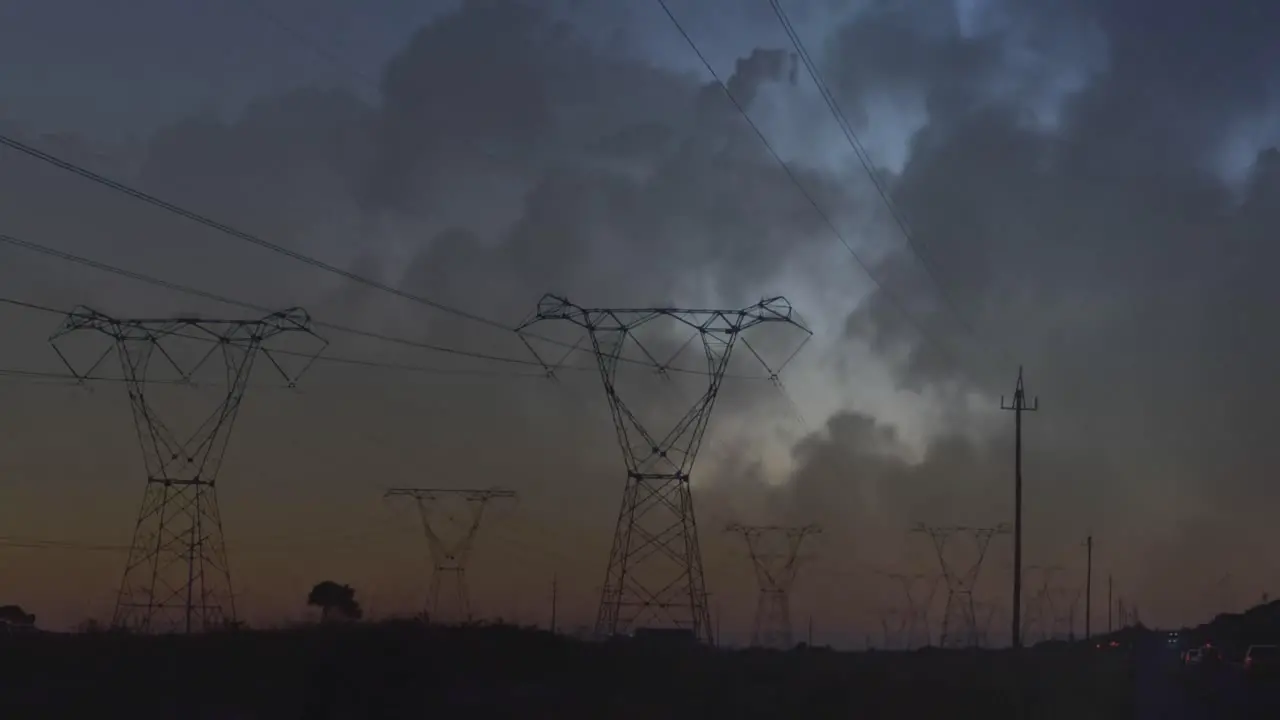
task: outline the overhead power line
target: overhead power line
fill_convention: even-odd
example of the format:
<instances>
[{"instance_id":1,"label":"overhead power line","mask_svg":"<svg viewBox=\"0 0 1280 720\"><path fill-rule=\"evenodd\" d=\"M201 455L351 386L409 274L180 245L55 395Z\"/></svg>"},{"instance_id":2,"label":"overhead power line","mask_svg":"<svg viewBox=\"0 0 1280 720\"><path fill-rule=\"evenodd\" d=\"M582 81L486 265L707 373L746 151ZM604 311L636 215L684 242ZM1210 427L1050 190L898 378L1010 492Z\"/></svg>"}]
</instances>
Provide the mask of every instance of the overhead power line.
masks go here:
<instances>
[{"instance_id":1,"label":"overhead power line","mask_svg":"<svg viewBox=\"0 0 1280 720\"><path fill-rule=\"evenodd\" d=\"M318 362L446 376L494 377L545 378L545 372L494 371L439 368L412 364L393 363L326 354L314 358ZM122 379L108 376L92 376L80 377L67 373L39 371L14 368L0 368L0 376L57 382L102 381L122 381ZM70 311L41 304L0 296L0 303L24 309L65 317ZM558 366L556 370L585 371L595 372L598 368L568 365ZM274 354L310 358L308 354L282 349L273 350ZM725 375L734 379L747 380L769 380L767 376ZM516 359L508 359L514 363L542 368L536 360L525 361ZM202 342L213 342L209 338L191 335L178 335L182 338ZM351 330L357 334L389 340L395 336L383 337L357 330ZM146 384L169 384L179 382L175 380L148 380ZM337 329L345 329L341 327L313 321L313 325ZM696 371L672 367L667 369L674 372L696 373ZM248 308L256 307L226 298L226 301ZM183 287L163 281L159 281L175 289ZM0 235L0 242L7 236Z\"/></svg>"},{"instance_id":2,"label":"overhead power line","mask_svg":"<svg viewBox=\"0 0 1280 720\"><path fill-rule=\"evenodd\" d=\"M84 266L169 290L262 313L271 313L268 307L188 286L87 258L0 232L0 242L44 255ZM334 331L446 354L542 369L539 361L497 355L434 344L343 325L314 320L314 326ZM448 370L415 365L399 365L322 354L317 360L336 363L436 374L471 375L490 375L508 377L544 378L546 373L502 373L479 370ZM0 299L6 304L62 315L68 311L11 299ZM577 365L558 365L557 369L587 372L595 369ZM682 368L669 368L673 373L704 374L696 370ZM736 379L769 379L740 375L726 375ZM285 356L292 353L287 351L278 351ZM624 357L620 357L620 361L629 361Z\"/></svg>"},{"instance_id":3,"label":"overhead power line","mask_svg":"<svg viewBox=\"0 0 1280 720\"><path fill-rule=\"evenodd\" d=\"M130 279L166 289L258 312L269 313L270 309L262 306L121 268L5 234L0 233L0 242ZM314 321L312 325L335 331L436 352L517 365L538 366L536 361L495 355L428 343L327 322Z\"/></svg>"},{"instance_id":4,"label":"overhead power line","mask_svg":"<svg viewBox=\"0 0 1280 720\"><path fill-rule=\"evenodd\" d=\"M111 265L0 232L0 242L16 247L158 287L258 312L269 313L273 311L263 306ZM435 352L514 365L543 368L542 364L536 360L509 357L435 344L324 321L313 321L314 326L334 331ZM320 360L387 367L394 369L412 368L419 371L432 371L432 369L409 366L394 366L364 361L321 356ZM66 315L66 311L31 304L10 299L3 302L38 310ZM668 371L686 374L705 375L704 371L672 366ZM566 365L562 363L555 368L576 371L595 371L592 367ZM534 377L545 377L545 373L492 373L496 375L508 375ZM770 378L729 374L726 378L757 380ZM459 374L482 375L487 373L462 371L452 372L441 370L436 374ZM643 361L620 356L619 361L630 364L648 364ZM564 343L555 342L559 346L582 350ZM539 335L530 333L529 337L546 339Z\"/></svg>"},{"instance_id":5,"label":"overhead power line","mask_svg":"<svg viewBox=\"0 0 1280 720\"><path fill-rule=\"evenodd\" d=\"M848 120L783 8L779 0L769 0L770 5L828 108L836 119L844 137L854 151L855 155L902 234L908 249L920 264L928 278L937 289L939 296L955 318L970 335L978 340L978 333L952 300L927 257L920 249L914 238L914 234L907 219L894 202L885 182L851 124Z\"/></svg>"},{"instance_id":6,"label":"overhead power line","mask_svg":"<svg viewBox=\"0 0 1280 720\"><path fill-rule=\"evenodd\" d=\"M765 148L828 228L850 254L873 286L881 292L907 322L913 326L922 339L931 344L958 365L958 360L948 348L928 333L914 315L907 311L906 306L898 294L880 282L874 273L827 213L796 175L789 165L776 150L761 129L734 95L664 0L657 0L661 8L725 96L750 127Z\"/></svg>"},{"instance_id":7,"label":"overhead power line","mask_svg":"<svg viewBox=\"0 0 1280 720\"><path fill-rule=\"evenodd\" d=\"M191 210L184 208L68 161L57 157L0 133L0 144L11 149L64 170L133 198L241 240L361 284L432 308L457 317L505 331L513 331L512 327L491 319L417 295L330 264L305 254L274 243Z\"/></svg>"},{"instance_id":8,"label":"overhead power line","mask_svg":"<svg viewBox=\"0 0 1280 720\"><path fill-rule=\"evenodd\" d=\"M515 328L495 320L430 299L338 267L299 252L268 241L255 235L174 204L23 143L0 133L0 146L4 146L104 186L135 199L162 209L225 234L355 282L432 308L457 317L507 332L514 332ZM568 349L568 353L590 353L591 351L573 344L536 334L524 333L524 340L531 338L552 345ZM671 367L669 371L687 374L706 375L705 371ZM622 357L618 361L629 364L648 365L646 360ZM513 359L508 359L503 362L524 362Z\"/></svg>"}]
</instances>

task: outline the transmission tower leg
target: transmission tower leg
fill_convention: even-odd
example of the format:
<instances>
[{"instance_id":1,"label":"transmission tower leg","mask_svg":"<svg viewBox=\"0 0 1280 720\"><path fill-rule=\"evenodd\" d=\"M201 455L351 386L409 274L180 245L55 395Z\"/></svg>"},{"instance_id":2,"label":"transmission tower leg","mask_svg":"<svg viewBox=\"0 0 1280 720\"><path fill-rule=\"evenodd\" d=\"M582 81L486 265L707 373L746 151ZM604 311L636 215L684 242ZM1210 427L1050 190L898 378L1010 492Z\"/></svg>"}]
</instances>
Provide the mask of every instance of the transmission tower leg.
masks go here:
<instances>
[{"instance_id":1,"label":"transmission tower leg","mask_svg":"<svg viewBox=\"0 0 1280 720\"><path fill-rule=\"evenodd\" d=\"M459 621L463 623L469 623L473 620L469 600L469 590L466 581L465 569L460 568L455 572L456 584L456 600L458 609Z\"/></svg>"},{"instance_id":2,"label":"transmission tower leg","mask_svg":"<svg viewBox=\"0 0 1280 720\"><path fill-rule=\"evenodd\" d=\"M596 635L602 638L612 637L619 632L620 614L624 593L623 589L627 579L627 552L630 545L630 536L635 522L635 508L640 482L633 478L629 478L624 491L606 568L605 579L602 589L596 624Z\"/></svg>"},{"instance_id":3,"label":"transmission tower leg","mask_svg":"<svg viewBox=\"0 0 1280 720\"><path fill-rule=\"evenodd\" d=\"M638 478L633 475L628 481L611 548L597 619L597 634L605 637L628 632L644 621L673 622L676 626L689 630L700 640L710 643L711 623L689 481L682 478ZM650 572L642 577L638 575L643 569Z\"/></svg>"},{"instance_id":4,"label":"transmission tower leg","mask_svg":"<svg viewBox=\"0 0 1280 720\"><path fill-rule=\"evenodd\" d=\"M134 531L113 614L113 626L143 632L192 632L216 629L234 623L236 616L229 569L214 485L198 480L153 480L148 481Z\"/></svg>"},{"instance_id":5,"label":"transmission tower leg","mask_svg":"<svg viewBox=\"0 0 1280 720\"><path fill-rule=\"evenodd\" d=\"M780 628L779 649L790 650L795 644L789 609L788 597L786 593L778 593L775 599L776 607L775 612L778 617L778 621Z\"/></svg>"},{"instance_id":6,"label":"transmission tower leg","mask_svg":"<svg viewBox=\"0 0 1280 720\"><path fill-rule=\"evenodd\" d=\"M751 644L752 647L760 647L765 640L764 633L768 611L769 594L767 590L761 590L758 594L757 607L755 615Z\"/></svg>"},{"instance_id":7,"label":"transmission tower leg","mask_svg":"<svg viewBox=\"0 0 1280 720\"><path fill-rule=\"evenodd\" d=\"M688 605L692 614L692 629L695 636L709 644L713 643L710 607L708 601L703 564L691 486L687 478L676 482L677 491L680 495L680 502L688 580Z\"/></svg>"},{"instance_id":8,"label":"transmission tower leg","mask_svg":"<svg viewBox=\"0 0 1280 720\"><path fill-rule=\"evenodd\" d=\"M949 647L950 642L954 639L952 633L954 629L952 622L954 618L953 616L956 608L956 600L954 591L949 591L945 606L941 631L940 642L940 647L944 648Z\"/></svg>"},{"instance_id":9,"label":"transmission tower leg","mask_svg":"<svg viewBox=\"0 0 1280 720\"><path fill-rule=\"evenodd\" d=\"M440 614L440 592L443 579L444 569L436 566L433 571L431 576L428 593L428 601L425 613L427 619L429 623L441 623L443 619Z\"/></svg>"}]
</instances>

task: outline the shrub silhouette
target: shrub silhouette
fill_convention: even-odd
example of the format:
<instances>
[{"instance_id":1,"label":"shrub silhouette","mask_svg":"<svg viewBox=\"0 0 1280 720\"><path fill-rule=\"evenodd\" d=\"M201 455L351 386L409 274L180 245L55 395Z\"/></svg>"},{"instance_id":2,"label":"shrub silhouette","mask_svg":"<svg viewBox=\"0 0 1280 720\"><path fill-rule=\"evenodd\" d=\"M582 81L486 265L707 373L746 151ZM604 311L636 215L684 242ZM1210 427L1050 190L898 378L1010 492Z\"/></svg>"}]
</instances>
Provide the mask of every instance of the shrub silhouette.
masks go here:
<instances>
[{"instance_id":1,"label":"shrub silhouette","mask_svg":"<svg viewBox=\"0 0 1280 720\"><path fill-rule=\"evenodd\" d=\"M17 630L34 628L36 619L36 615L26 613L20 606L14 605L5 605L0 607L0 630L9 629L13 629Z\"/></svg>"},{"instance_id":2,"label":"shrub silhouette","mask_svg":"<svg viewBox=\"0 0 1280 720\"><path fill-rule=\"evenodd\" d=\"M320 607L322 614L322 621L343 620L359 620L362 616L362 610L359 604L355 599L355 591L350 585L341 585L335 582L327 580L319 583L313 587L308 596L307 601L308 606Z\"/></svg>"}]
</instances>

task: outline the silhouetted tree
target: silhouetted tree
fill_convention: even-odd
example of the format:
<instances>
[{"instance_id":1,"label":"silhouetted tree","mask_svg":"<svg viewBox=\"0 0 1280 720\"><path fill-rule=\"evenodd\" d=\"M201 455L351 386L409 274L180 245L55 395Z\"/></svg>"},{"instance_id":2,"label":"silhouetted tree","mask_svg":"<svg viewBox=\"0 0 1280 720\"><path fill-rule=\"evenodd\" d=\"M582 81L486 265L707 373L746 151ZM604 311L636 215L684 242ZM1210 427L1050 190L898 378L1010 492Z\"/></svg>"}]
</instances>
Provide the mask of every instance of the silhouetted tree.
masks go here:
<instances>
[{"instance_id":1,"label":"silhouetted tree","mask_svg":"<svg viewBox=\"0 0 1280 720\"><path fill-rule=\"evenodd\" d=\"M321 582L314 586L308 596L307 605L321 608L323 621L339 619L344 620L359 620L362 616L362 610L359 604L355 599L355 591L350 585L341 585L335 582L326 580Z\"/></svg>"}]
</instances>

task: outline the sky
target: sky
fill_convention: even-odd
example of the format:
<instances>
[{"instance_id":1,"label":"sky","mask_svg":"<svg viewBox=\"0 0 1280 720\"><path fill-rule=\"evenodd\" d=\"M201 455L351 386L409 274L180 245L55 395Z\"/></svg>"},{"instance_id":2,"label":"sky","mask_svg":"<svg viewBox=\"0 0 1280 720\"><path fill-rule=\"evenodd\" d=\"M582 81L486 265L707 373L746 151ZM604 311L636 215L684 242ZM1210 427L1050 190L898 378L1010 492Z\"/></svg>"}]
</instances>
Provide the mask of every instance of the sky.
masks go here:
<instances>
[{"instance_id":1,"label":"sky","mask_svg":"<svg viewBox=\"0 0 1280 720\"><path fill-rule=\"evenodd\" d=\"M1094 537L1094 628L1105 626L1105 579L1152 624L1197 623L1275 592L1280 575L1256 550L1274 543L1276 383L1268 379L1280 349L1265 331L1277 306L1272 239L1280 225L1278 10L1263 4L1129 1L782 2L893 204L891 214L766 3L669 1L669 8L770 144L766 148L656 2L454 3L149 0L124 6L53 0L0 8L0 61L21 71L0 77L0 125L6 135L330 264L510 326L523 320L546 291L592 306L742 306L785 295L815 333L775 387L764 380L727 379L692 480L713 607L730 639L749 633L756 589L743 542L722 530L729 522L821 525L791 600L798 625L811 616L817 641L858 646L904 598L887 573L938 573L938 560L915 525L989 527L1012 520L1013 414L1001 411L1021 367L1041 410L1024 418L1026 564L1053 568L1061 608L1083 585L1085 537ZM562 628L591 624L625 476L598 376L563 372L560 383L512 374L512 366L320 330L332 356L419 367L413 372L321 361L290 392L258 365L220 473L219 494L240 613L257 625L304 618L306 591L323 578L353 585L372 616L414 612L427 592L428 550L410 505L380 499L387 486L510 487L520 495L486 515L468 572L477 613L546 623L554 575ZM121 385L76 386L0 379L0 537L0 588L51 628L109 616L145 475ZM505 357L529 357L516 336L370 288L147 206L10 150L0 150L0 233L261 306L304 306L315 320ZM65 310L82 303L116 316L243 315L247 312L0 244L0 295ZM47 340L59 317L0 307L0 368L61 371ZM624 371L625 387L652 423L673 422L698 386ZM1011 541L994 539L974 595L1007 618ZM156 388L178 420L215 396L204 390ZM797 335L761 330L760 353L772 363L795 347ZM973 554L958 538L946 561L962 570ZM994 620L991 639L1007 638L1007 620ZM740 354L734 372L760 373Z\"/></svg>"}]
</instances>

